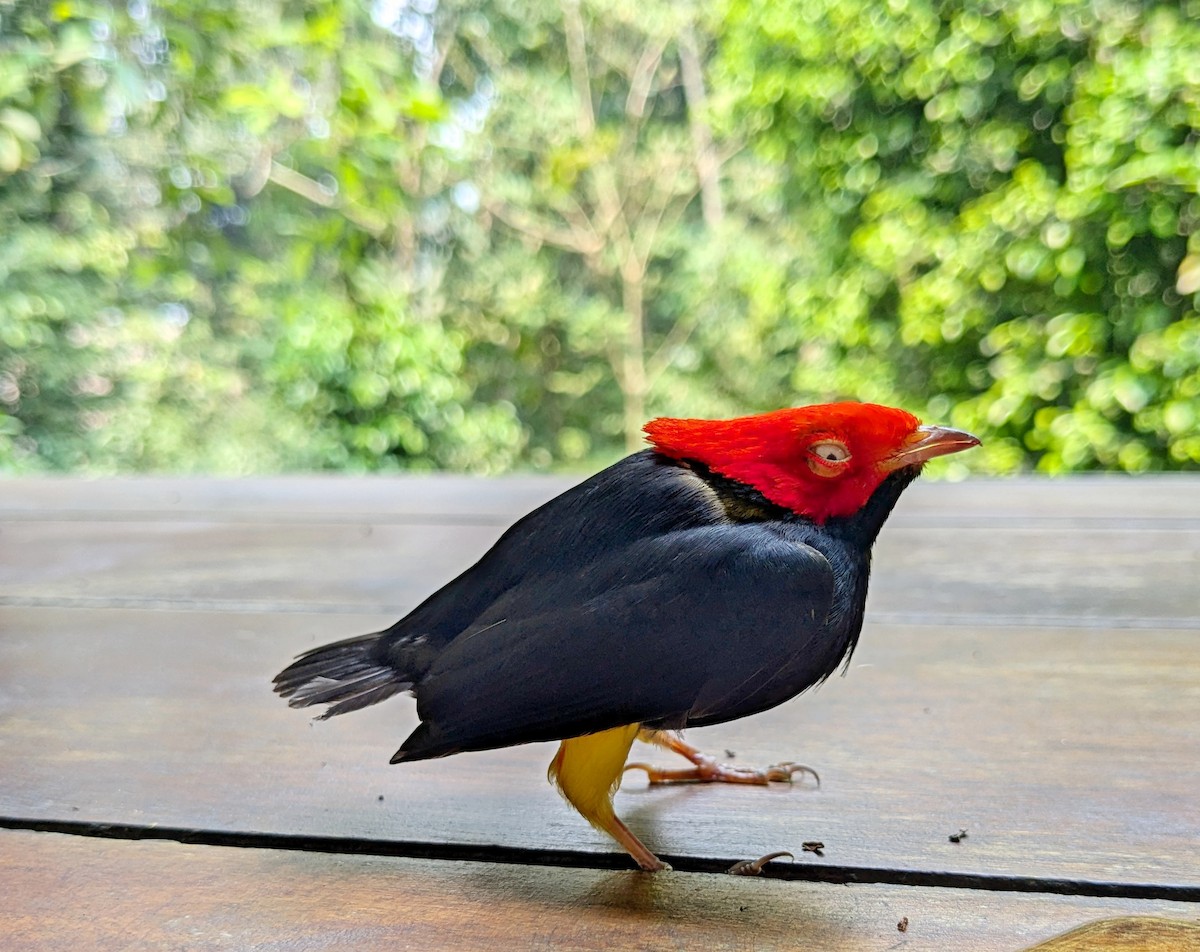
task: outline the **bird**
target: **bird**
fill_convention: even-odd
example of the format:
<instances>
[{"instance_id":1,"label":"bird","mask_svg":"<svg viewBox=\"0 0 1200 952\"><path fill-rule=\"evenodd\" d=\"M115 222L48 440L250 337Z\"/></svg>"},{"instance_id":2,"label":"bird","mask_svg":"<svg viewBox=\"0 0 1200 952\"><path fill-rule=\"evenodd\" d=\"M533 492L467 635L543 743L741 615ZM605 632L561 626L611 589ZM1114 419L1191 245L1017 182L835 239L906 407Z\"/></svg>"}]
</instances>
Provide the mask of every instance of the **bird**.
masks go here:
<instances>
[{"instance_id":1,"label":"bird","mask_svg":"<svg viewBox=\"0 0 1200 952\"><path fill-rule=\"evenodd\" d=\"M547 776L582 817L614 839L645 872L669 869L617 816L612 802L627 768L645 769L652 783L715 781L763 785L809 769L789 762L760 771L720 764L683 740L683 729L722 723L764 712L824 681L849 661L862 631L872 545L895 504L928 460L977 446L977 437L950 427L924 425L906 410L871 403L841 402L789 408L726 420L659 418L644 425L649 446L622 459L522 517L475 563L387 629L307 650L274 678L274 689L294 707L328 705L318 720L355 711L406 691L415 697L419 723L390 760L397 764L535 742L559 741ZM673 771L625 762L637 738L682 754L693 766Z\"/></svg>"}]
</instances>

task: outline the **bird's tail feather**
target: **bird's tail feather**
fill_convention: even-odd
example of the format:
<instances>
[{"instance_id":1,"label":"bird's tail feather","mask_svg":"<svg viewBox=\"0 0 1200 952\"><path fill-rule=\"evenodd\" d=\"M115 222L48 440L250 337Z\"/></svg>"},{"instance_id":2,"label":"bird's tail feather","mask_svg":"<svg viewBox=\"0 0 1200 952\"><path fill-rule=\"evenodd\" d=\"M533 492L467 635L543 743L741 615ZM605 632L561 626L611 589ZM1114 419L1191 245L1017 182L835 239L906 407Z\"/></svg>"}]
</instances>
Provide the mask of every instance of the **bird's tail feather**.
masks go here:
<instances>
[{"instance_id":1,"label":"bird's tail feather","mask_svg":"<svg viewBox=\"0 0 1200 952\"><path fill-rule=\"evenodd\" d=\"M316 648L301 655L274 678L275 691L288 700L289 706L296 708L322 704L331 705L317 719L324 719L373 705L412 687L412 683L393 667L377 658L376 651L380 635L376 633L348 639Z\"/></svg>"}]
</instances>

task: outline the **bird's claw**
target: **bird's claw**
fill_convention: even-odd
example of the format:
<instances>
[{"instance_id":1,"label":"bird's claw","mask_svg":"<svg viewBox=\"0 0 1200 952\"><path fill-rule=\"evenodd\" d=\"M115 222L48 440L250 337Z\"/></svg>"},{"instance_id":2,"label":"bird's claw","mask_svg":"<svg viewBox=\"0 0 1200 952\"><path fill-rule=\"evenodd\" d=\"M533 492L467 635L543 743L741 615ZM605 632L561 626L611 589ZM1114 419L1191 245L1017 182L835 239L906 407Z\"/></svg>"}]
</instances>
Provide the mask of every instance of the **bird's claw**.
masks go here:
<instances>
[{"instance_id":1,"label":"bird's claw","mask_svg":"<svg viewBox=\"0 0 1200 952\"><path fill-rule=\"evenodd\" d=\"M763 772L768 781L793 783L796 774L805 775L811 775L818 788L821 784L819 774L811 767L793 762L784 762L767 767Z\"/></svg>"},{"instance_id":2,"label":"bird's claw","mask_svg":"<svg viewBox=\"0 0 1200 952\"><path fill-rule=\"evenodd\" d=\"M746 860L736 863L727 870L727 875L754 876L760 875L765 865L769 862L778 858L787 857L794 861L794 855L788 851L777 851L765 855L755 860Z\"/></svg>"}]
</instances>

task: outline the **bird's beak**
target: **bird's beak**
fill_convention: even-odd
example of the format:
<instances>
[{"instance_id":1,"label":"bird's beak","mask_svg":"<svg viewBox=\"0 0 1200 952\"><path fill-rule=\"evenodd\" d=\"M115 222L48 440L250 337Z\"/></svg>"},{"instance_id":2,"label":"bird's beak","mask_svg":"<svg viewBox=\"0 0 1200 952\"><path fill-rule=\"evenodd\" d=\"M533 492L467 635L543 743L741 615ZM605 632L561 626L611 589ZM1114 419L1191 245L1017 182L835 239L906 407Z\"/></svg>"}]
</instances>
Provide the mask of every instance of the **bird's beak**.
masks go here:
<instances>
[{"instance_id":1,"label":"bird's beak","mask_svg":"<svg viewBox=\"0 0 1200 952\"><path fill-rule=\"evenodd\" d=\"M981 444L981 440L966 432L946 427L922 425L914 430L895 453L884 459L882 467L886 473L907 466L923 463L935 457L959 452Z\"/></svg>"}]
</instances>

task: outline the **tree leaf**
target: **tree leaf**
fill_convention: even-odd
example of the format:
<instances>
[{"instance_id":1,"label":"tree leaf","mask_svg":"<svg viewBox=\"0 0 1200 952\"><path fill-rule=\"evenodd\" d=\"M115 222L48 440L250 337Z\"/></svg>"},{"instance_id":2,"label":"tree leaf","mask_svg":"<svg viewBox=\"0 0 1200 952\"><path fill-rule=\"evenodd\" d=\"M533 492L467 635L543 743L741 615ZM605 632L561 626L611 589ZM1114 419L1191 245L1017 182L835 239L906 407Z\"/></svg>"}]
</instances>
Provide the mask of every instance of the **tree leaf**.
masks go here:
<instances>
[{"instance_id":1,"label":"tree leaf","mask_svg":"<svg viewBox=\"0 0 1200 952\"><path fill-rule=\"evenodd\" d=\"M0 109L0 126L4 126L18 138L30 143L39 141L42 133L41 127L36 118L26 111L11 107Z\"/></svg>"}]
</instances>

